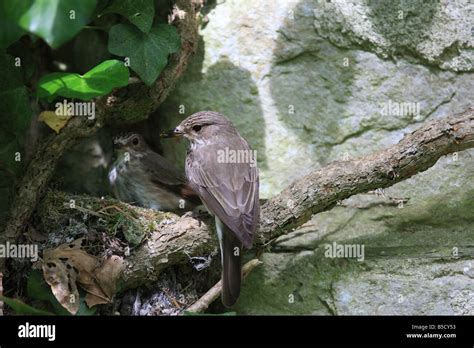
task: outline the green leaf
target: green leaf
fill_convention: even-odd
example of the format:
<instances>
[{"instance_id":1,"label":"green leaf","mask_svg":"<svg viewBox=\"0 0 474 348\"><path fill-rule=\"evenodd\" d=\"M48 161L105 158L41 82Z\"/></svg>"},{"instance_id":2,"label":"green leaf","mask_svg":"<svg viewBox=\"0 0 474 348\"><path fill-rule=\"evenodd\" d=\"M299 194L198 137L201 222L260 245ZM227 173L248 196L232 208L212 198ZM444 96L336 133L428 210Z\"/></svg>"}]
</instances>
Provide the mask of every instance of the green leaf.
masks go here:
<instances>
[{"instance_id":1,"label":"green leaf","mask_svg":"<svg viewBox=\"0 0 474 348\"><path fill-rule=\"evenodd\" d=\"M85 296L83 296L81 295L80 299L80 303L78 311L76 314L76 316L90 316L95 315L97 307L89 308L87 305L85 301Z\"/></svg>"},{"instance_id":2,"label":"green leaf","mask_svg":"<svg viewBox=\"0 0 474 348\"><path fill-rule=\"evenodd\" d=\"M27 294L29 298L39 300L46 301L50 303L54 309L54 312L59 315L71 315L57 300L53 294L49 285L45 282L41 272L33 269L28 275L27 288Z\"/></svg>"},{"instance_id":3,"label":"green leaf","mask_svg":"<svg viewBox=\"0 0 474 348\"><path fill-rule=\"evenodd\" d=\"M97 30L83 30L74 38L73 55L73 59L75 68L74 70L79 73L85 73L97 65L106 60L111 59L112 55L108 52L107 45L107 40L108 38L105 32L103 33Z\"/></svg>"},{"instance_id":4,"label":"green leaf","mask_svg":"<svg viewBox=\"0 0 474 348\"><path fill-rule=\"evenodd\" d=\"M37 90L38 98L47 98L51 102L55 97L60 96L67 98L75 98L83 100L89 100L95 97L105 95L111 92L113 88L125 86L128 84L129 73L128 68L124 66L123 62L116 60L107 60L92 69L85 74L81 75L74 73L53 73L46 75L39 80Z\"/></svg>"},{"instance_id":5,"label":"green leaf","mask_svg":"<svg viewBox=\"0 0 474 348\"><path fill-rule=\"evenodd\" d=\"M49 316L54 315L53 313L35 308L17 299L14 299L3 296L0 296L0 301L2 301L13 309L16 314L29 315L44 315Z\"/></svg>"},{"instance_id":6,"label":"green leaf","mask_svg":"<svg viewBox=\"0 0 474 348\"><path fill-rule=\"evenodd\" d=\"M21 28L13 21L8 18L4 9L5 3L9 0L0 0L0 49L2 50L4 49L14 42L18 40L21 36L25 34L25 31Z\"/></svg>"},{"instance_id":7,"label":"green leaf","mask_svg":"<svg viewBox=\"0 0 474 348\"><path fill-rule=\"evenodd\" d=\"M140 30L146 33L150 31L153 23L154 13L154 7L153 0L114 0L103 12L103 14L112 13L116 13L121 15L125 17L132 23L137 26Z\"/></svg>"},{"instance_id":8,"label":"green leaf","mask_svg":"<svg viewBox=\"0 0 474 348\"><path fill-rule=\"evenodd\" d=\"M65 1L59 0L32 0L10 1L2 0L3 9L9 18L22 28L43 38L52 48L56 48L73 38L89 21L98 0L69 0Z\"/></svg>"},{"instance_id":9,"label":"green leaf","mask_svg":"<svg viewBox=\"0 0 474 348\"><path fill-rule=\"evenodd\" d=\"M49 301L54 296L51 291L50 287L48 285L44 280L42 273L37 270L33 269L28 273L27 289L27 293L29 297L34 299L41 300L45 300Z\"/></svg>"},{"instance_id":10,"label":"green leaf","mask_svg":"<svg viewBox=\"0 0 474 348\"><path fill-rule=\"evenodd\" d=\"M157 78L167 63L167 59L169 54L177 52L180 47L180 38L175 27L165 24L160 24L152 28L148 34L143 33L134 26L127 23L123 23L112 27L109 34L109 42L108 47L110 52L116 55L128 58L132 69L136 72L144 83L151 85Z\"/></svg>"}]
</instances>

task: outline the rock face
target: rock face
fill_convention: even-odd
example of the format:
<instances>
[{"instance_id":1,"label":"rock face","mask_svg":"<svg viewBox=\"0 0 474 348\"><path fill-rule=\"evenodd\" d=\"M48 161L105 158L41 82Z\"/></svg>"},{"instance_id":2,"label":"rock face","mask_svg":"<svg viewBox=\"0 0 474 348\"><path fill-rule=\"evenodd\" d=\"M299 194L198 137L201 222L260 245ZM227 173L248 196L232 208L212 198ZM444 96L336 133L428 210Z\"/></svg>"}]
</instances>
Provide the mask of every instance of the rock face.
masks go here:
<instances>
[{"instance_id":1,"label":"rock face","mask_svg":"<svg viewBox=\"0 0 474 348\"><path fill-rule=\"evenodd\" d=\"M473 66L474 62L474 6L467 1L413 1L369 0L365 1L265 0L249 2L227 0L213 5L208 14L209 22L201 29L202 40L200 50L186 75L158 113L163 129L173 127L191 113L207 109L219 111L231 118L241 133L258 152L262 196L271 197L295 179L334 160L343 160L375 152L395 143L426 120L462 111L472 104L474 92ZM474 314L474 151L470 150L445 157L427 171L381 192L355 196L328 212L319 214L299 230L280 238L263 257L264 264L245 280L237 311L246 314ZM329 258L325 250L333 243L364 246L364 261L349 257ZM169 142L164 144L164 153L183 164L184 144Z\"/></svg>"}]
</instances>

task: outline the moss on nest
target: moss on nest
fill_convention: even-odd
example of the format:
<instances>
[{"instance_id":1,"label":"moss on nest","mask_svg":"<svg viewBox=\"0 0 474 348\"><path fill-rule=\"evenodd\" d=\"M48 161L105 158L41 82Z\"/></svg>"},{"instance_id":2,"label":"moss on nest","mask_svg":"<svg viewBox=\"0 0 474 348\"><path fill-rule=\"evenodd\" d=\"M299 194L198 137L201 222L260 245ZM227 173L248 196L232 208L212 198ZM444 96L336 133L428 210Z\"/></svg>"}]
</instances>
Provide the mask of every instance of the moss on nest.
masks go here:
<instances>
[{"instance_id":1,"label":"moss on nest","mask_svg":"<svg viewBox=\"0 0 474 348\"><path fill-rule=\"evenodd\" d=\"M51 190L45 196L38 207L36 216L35 227L42 233L47 236L47 241L43 244L44 248L54 247L60 244L65 243L80 237L86 237L90 243L89 250L95 254L122 254L127 256L129 250L138 245L152 232L156 229L157 225L164 220L174 220L179 217L172 213L159 212L154 210L136 207L108 197L102 198L80 195L69 194L61 191Z\"/></svg>"}]
</instances>

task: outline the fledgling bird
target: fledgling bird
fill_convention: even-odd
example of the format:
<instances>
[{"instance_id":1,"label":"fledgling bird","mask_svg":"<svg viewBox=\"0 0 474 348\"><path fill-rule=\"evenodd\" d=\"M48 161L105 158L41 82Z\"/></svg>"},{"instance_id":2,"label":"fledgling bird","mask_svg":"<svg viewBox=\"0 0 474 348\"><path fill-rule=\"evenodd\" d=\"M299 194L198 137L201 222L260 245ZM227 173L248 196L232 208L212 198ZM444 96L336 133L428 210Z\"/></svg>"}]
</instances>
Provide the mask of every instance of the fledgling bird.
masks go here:
<instances>
[{"instance_id":1,"label":"fledgling bird","mask_svg":"<svg viewBox=\"0 0 474 348\"><path fill-rule=\"evenodd\" d=\"M147 208L163 211L183 212L191 210L200 204L199 198L187 184L184 175L162 156L150 149L141 135L134 133L130 133L114 137L114 155L115 159L110 168L108 176L113 195L120 200Z\"/></svg>"},{"instance_id":2,"label":"fledgling bird","mask_svg":"<svg viewBox=\"0 0 474 348\"><path fill-rule=\"evenodd\" d=\"M162 135L165 137L182 136L188 139L190 143L187 153L185 170L188 181L192 189L197 193L208 210L214 216L221 250L222 272L222 301L225 306L230 307L236 302L240 294L241 276L241 259L242 245L250 249L259 219L259 179L255 156L246 140L242 138L231 122L220 113L209 111L202 111L194 114L185 119L173 130Z\"/></svg>"}]
</instances>

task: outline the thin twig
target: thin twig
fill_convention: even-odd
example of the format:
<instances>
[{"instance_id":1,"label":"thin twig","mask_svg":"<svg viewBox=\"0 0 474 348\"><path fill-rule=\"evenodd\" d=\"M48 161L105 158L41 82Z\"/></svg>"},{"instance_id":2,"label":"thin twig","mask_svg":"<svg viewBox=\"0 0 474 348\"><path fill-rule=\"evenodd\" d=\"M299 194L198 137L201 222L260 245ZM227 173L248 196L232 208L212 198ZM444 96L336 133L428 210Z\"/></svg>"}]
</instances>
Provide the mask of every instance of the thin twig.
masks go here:
<instances>
[{"instance_id":1,"label":"thin twig","mask_svg":"<svg viewBox=\"0 0 474 348\"><path fill-rule=\"evenodd\" d=\"M136 222L138 221L137 218L132 216L121 208L116 205L111 205L104 207L97 211L98 213L102 213L107 214L109 213L104 212L110 209L114 209L118 211L131 220L132 220Z\"/></svg>"},{"instance_id":2,"label":"thin twig","mask_svg":"<svg viewBox=\"0 0 474 348\"><path fill-rule=\"evenodd\" d=\"M83 213L92 215L103 219L104 215L98 212L93 211L89 209L80 206L76 206L73 208L70 209L76 209L81 212ZM69 203L64 203L64 206L69 206Z\"/></svg>"},{"instance_id":3,"label":"thin twig","mask_svg":"<svg viewBox=\"0 0 474 348\"><path fill-rule=\"evenodd\" d=\"M204 312L209 306L213 302L218 298L222 290L222 280L217 283L209 290L199 299L186 309L186 312L190 312L197 313ZM242 277L244 280L247 276L254 268L263 263L263 262L257 259L252 259L243 266L242 271Z\"/></svg>"}]
</instances>

